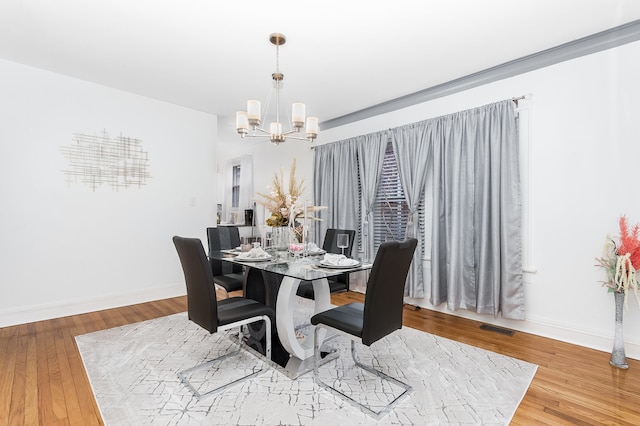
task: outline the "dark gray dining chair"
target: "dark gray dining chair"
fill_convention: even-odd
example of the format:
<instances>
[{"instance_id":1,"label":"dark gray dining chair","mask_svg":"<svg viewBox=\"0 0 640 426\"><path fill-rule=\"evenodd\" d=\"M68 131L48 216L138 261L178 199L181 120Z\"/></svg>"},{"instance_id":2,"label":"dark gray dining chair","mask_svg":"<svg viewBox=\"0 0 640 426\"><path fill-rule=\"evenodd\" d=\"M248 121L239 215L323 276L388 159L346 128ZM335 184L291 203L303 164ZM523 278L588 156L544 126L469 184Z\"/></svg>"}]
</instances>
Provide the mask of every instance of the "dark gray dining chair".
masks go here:
<instances>
[{"instance_id":1,"label":"dark gray dining chair","mask_svg":"<svg viewBox=\"0 0 640 426\"><path fill-rule=\"evenodd\" d=\"M345 250L345 256L350 257L355 243L356 231L330 228L326 232L322 248L328 253L341 254L342 250L337 245L337 234L349 234L349 245ZM328 278L329 287L331 293L345 291L349 291L349 273L345 273L340 275ZM309 299L314 299L314 292L312 282L305 281L300 283L296 294L301 297Z\"/></svg>"},{"instance_id":2,"label":"dark gray dining chair","mask_svg":"<svg viewBox=\"0 0 640 426\"><path fill-rule=\"evenodd\" d=\"M213 281L213 275L202 244L199 239L174 236L173 240L183 269L187 290L188 319L192 321L212 334L221 331L237 328L239 333L239 345L237 350L178 373L180 379L198 399L220 391L230 386L255 376L262 371L267 364L266 359L271 359L271 334L273 321L275 317L274 310L257 301L240 297L228 298L218 301ZM201 369L207 368L231 356L238 354L242 349L243 339L242 326L263 321L266 336L265 363L261 369L231 382L204 393L200 393L187 379L187 375Z\"/></svg>"},{"instance_id":3,"label":"dark gray dining chair","mask_svg":"<svg viewBox=\"0 0 640 426\"><path fill-rule=\"evenodd\" d=\"M412 238L402 242L395 241L382 243L377 252L367 284L364 303L351 303L316 314L311 319L311 323L316 326L314 333L314 379L317 384L378 420L383 416L412 391L412 387L369 366L364 365L358 360L355 350L355 339L361 340L362 344L369 346L379 340L402 327L404 288L409 269L418 241ZM351 340L351 352L355 365L385 381L390 382L403 389L402 393L380 410L376 411L369 406L363 404L322 381L319 376L320 346L319 332L324 329L347 335ZM338 372L332 375L339 377L342 375ZM362 383L363 388L368 385Z\"/></svg>"},{"instance_id":4,"label":"dark gray dining chair","mask_svg":"<svg viewBox=\"0 0 640 426\"><path fill-rule=\"evenodd\" d=\"M242 290L244 278L242 266L216 259L209 259L211 267L215 285L223 289L228 297L230 292L235 291ZM240 246L241 242L238 227L232 226L221 226L219 227L211 227L207 228L207 234L209 253L216 251L232 249Z\"/></svg>"}]
</instances>

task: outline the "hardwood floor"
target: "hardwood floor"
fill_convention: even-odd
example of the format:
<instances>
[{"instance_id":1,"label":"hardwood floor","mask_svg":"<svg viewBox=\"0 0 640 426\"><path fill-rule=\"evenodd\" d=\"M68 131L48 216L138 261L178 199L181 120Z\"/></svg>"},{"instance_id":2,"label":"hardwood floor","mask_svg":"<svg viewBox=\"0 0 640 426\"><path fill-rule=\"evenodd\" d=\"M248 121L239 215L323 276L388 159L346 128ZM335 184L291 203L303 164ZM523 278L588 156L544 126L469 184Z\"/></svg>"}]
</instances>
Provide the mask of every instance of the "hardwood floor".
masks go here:
<instances>
[{"instance_id":1,"label":"hardwood floor","mask_svg":"<svg viewBox=\"0 0 640 426\"><path fill-rule=\"evenodd\" d=\"M622 370L609 366L609 354L520 332L511 336L478 328L481 323L406 305L404 321L407 326L537 364L539 368L529 389L511 423L515 425L543 424L548 425L640 425L640 361L629 359L629 370ZM96 425L103 424L73 337L77 335L186 311L186 297L170 299L10 327L0 328L0 425ZM332 302L338 305L363 299L361 294L349 292L332 295Z\"/></svg>"}]
</instances>

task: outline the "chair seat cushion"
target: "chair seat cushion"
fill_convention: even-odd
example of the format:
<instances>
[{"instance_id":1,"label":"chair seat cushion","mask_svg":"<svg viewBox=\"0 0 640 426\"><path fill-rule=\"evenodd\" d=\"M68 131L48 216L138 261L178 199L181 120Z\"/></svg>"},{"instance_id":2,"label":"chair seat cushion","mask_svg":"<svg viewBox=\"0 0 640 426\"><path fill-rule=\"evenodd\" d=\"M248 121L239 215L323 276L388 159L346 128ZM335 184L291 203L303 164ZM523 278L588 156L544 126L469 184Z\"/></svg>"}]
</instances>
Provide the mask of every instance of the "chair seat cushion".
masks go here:
<instances>
[{"instance_id":1,"label":"chair seat cushion","mask_svg":"<svg viewBox=\"0 0 640 426\"><path fill-rule=\"evenodd\" d=\"M362 337L364 312L364 304L360 303L352 303L334 308L314 315L311 319L311 323L314 325L323 324L360 338Z\"/></svg>"},{"instance_id":2,"label":"chair seat cushion","mask_svg":"<svg viewBox=\"0 0 640 426\"><path fill-rule=\"evenodd\" d=\"M275 325L275 313L272 308L265 305L254 300L240 297L233 297L218 301L218 321L219 325L224 325L252 317L257 316L266 315L270 317L272 321L272 326Z\"/></svg>"},{"instance_id":3,"label":"chair seat cushion","mask_svg":"<svg viewBox=\"0 0 640 426\"><path fill-rule=\"evenodd\" d=\"M313 286L312 282L307 281L303 281L299 286L297 291L297 295L304 298L310 299L314 300L314 293ZM342 282L338 282L330 279L328 279L330 293L338 292L347 290L347 284Z\"/></svg>"},{"instance_id":4,"label":"chair seat cushion","mask_svg":"<svg viewBox=\"0 0 640 426\"><path fill-rule=\"evenodd\" d=\"M228 292L242 290L243 286L243 274L234 274L230 274L214 276L214 283L224 288Z\"/></svg>"}]
</instances>

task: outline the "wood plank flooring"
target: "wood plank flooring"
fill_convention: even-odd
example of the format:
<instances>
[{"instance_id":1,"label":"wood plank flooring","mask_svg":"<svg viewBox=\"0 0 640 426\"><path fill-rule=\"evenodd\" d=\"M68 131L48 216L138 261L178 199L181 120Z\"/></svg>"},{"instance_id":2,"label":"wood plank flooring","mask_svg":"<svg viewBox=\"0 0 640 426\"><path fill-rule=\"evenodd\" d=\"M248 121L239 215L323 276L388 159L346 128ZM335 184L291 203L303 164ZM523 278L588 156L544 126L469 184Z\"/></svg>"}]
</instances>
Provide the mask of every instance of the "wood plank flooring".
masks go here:
<instances>
[{"instance_id":1,"label":"wood plank flooring","mask_svg":"<svg viewBox=\"0 0 640 426\"><path fill-rule=\"evenodd\" d=\"M513 336L480 329L478 322L410 306L405 306L404 322L407 326L540 365L536 375L512 422L515 425L640 425L640 361L629 359L629 370L622 370L609 366L609 354L517 331ZM103 424L74 339L77 335L186 311L186 297L169 299L10 327L0 328L0 425L98 425ZM362 301L363 294L349 292L332 295L332 303L339 305L353 301Z\"/></svg>"}]
</instances>

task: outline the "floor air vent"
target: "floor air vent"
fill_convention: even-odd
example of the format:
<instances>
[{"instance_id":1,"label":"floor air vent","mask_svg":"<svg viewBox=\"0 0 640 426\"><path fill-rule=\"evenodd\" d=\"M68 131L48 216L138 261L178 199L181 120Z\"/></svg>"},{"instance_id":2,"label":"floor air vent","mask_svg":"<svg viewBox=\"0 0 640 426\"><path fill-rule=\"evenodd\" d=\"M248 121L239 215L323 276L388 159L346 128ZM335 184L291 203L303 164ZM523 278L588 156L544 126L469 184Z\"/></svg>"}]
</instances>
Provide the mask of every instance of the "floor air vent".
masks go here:
<instances>
[{"instance_id":1,"label":"floor air vent","mask_svg":"<svg viewBox=\"0 0 640 426\"><path fill-rule=\"evenodd\" d=\"M503 334L510 336L513 336L515 332L512 330L505 328L495 326L487 324L483 324L479 327L483 330L491 331Z\"/></svg>"}]
</instances>

